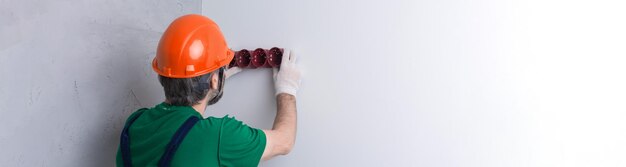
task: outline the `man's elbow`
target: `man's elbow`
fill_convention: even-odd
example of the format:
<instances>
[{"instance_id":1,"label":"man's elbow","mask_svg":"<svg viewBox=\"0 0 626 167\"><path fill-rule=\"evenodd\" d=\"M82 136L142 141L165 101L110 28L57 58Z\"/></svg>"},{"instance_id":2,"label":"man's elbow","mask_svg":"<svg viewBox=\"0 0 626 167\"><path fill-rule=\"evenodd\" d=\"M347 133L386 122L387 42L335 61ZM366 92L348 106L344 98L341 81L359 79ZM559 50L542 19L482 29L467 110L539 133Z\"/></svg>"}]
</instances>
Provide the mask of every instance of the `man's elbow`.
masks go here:
<instances>
[{"instance_id":1,"label":"man's elbow","mask_svg":"<svg viewBox=\"0 0 626 167\"><path fill-rule=\"evenodd\" d=\"M279 145L277 149L280 155L286 155L290 153L293 148L295 143L294 141L289 141L291 142L284 142Z\"/></svg>"}]
</instances>

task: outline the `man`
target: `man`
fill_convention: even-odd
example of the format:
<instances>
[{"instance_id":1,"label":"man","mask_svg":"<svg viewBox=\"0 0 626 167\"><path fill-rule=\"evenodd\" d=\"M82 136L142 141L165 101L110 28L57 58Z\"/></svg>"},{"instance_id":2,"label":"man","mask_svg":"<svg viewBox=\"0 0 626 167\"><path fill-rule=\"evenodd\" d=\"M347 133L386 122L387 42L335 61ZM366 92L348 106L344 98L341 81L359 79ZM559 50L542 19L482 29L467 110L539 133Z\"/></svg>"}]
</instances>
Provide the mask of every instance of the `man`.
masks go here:
<instances>
[{"instance_id":1,"label":"man","mask_svg":"<svg viewBox=\"0 0 626 167\"><path fill-rule=\"evenodd\" d=\"M233 57L233 53L227 46L219 27L210 19L200 15L185 15L172 22L161 38L155 58L152 63L154 71L159 74L159 81L164 89L166 100L154 107L140 109L128 117L122 133L116 161L117 166L257 166L261 159L266 160L278 155L284 155L290 152L295 142L296 126L296 95L300 82L300 74L295 64L296 58L286 51L283 57L280 70L274 69L274 80L277 104L277 113L272 129L262 130L250 127L233 118L227 117L220 118L210 117L205 119L202 115L207 105L215 104L222 96L225 79L242 70L236 67L225 69Z\"/></svg>"}]
</instances>

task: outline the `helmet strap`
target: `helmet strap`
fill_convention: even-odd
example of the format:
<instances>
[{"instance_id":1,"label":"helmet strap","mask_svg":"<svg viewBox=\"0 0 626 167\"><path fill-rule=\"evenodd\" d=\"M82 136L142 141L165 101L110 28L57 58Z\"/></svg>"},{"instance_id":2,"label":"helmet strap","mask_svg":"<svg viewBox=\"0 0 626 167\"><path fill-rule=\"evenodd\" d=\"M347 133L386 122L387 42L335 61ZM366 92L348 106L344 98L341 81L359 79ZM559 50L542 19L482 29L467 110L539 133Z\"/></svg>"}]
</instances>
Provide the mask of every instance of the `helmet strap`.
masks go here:
<instances>
[{"instance_id":1,"label":"helmet strap","mask_svg":"<svg viewBox=\"0 0 626 167\"><path fill-rule=\"evenodd\" d=\"M218 102L221 98L223 94L223 90L224 86L225 76L224 71L225 71L224 67L222 67L219 69L218 76L219 74L218 92L217 94L208 101L207 105L212 105ZM214 75L216 74L211 74ZM209 86L210 88L210 83Z\"/></svg>"}]
</instances>

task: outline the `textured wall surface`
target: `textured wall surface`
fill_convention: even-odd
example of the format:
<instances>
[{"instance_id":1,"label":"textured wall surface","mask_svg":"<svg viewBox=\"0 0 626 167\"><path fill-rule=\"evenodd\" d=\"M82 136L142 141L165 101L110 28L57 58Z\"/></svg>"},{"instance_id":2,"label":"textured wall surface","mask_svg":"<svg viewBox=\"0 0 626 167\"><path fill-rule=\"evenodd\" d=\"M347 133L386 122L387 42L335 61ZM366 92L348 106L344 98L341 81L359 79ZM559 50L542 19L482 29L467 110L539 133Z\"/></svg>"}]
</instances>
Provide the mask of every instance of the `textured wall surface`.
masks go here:
<instances>
[{"instance_id":1,"label":"textured wall surface","mask_svg":"<svg viewBox=\"0 0 626 167\"><path fill-rule=\"evenodd\" d=\"M160 36L170 22L178 16L189 13L200 13L201 1L182 0L174 1L135 0L131 1L109 0L93 0L87 1L65 0L46 1L26 0L0 0L0 115L0 166L113 166L119 137L119 133L125 119L131 112L141 107L149 107L161 101L163 96L155 75L151 70L150 63Z\"/></svg>"}]
</instances>

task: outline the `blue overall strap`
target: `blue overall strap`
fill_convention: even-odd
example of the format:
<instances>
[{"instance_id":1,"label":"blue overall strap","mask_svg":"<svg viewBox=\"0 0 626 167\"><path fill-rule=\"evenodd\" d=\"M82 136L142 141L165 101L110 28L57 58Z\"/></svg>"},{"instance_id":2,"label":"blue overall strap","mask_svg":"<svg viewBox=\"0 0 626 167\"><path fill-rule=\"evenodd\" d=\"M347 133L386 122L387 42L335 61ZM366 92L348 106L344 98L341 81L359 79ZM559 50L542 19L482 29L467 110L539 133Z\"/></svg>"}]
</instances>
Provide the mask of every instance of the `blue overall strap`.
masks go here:
<instances>
[{"instance_id":1,"label":"blue overall strap","mask_svg":"<svg viewBox=\"0 0 626 167\"><path fill-rule=\"evenodd\" d=\"M124 167L132 167L130 149L130 143L129 128L134 122L143 112L143 110L139 110L138 113L133 116L126 124L122 132L120 142L121 151Z\"/></svg>"},{"instance_id":2,"label":"blue overall strap","mask_svg":"<svg viewBox=\"0 0 626 167\"><path fill-rule=\"evenodd\" d=\"M166 151L165 152L162 156L159 162L158 166L161 167L169 167L171 163L173 157L180 144L187 134L195 124L195 123L199 121L199 117L192 116L186 120L183 124L176 132L166 147Z\"/></svg>"}]
</instances>

